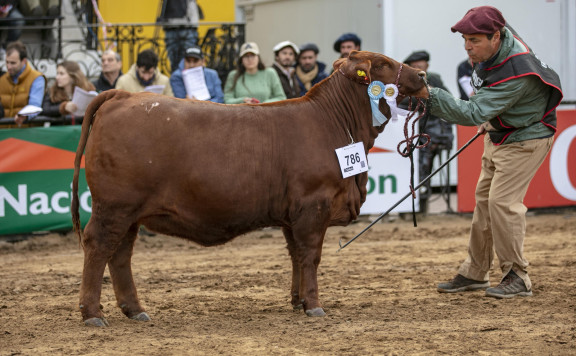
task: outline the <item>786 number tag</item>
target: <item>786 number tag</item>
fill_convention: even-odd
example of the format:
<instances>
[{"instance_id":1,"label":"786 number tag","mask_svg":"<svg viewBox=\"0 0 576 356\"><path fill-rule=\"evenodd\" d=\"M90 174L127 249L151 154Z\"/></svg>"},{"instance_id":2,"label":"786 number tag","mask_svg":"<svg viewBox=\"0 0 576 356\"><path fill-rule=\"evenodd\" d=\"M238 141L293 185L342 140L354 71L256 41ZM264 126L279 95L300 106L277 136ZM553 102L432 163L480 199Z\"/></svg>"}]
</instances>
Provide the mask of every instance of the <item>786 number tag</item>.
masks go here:
<instances>
[{"instance_id":1,"label":"786 number tag","mask_svg":"<svg viewBox=\"0 0 576 356\"><path fill-rule=\"evenodd\" d=\"M366 156L362 142L357 142L357 143L336 149L335 151L338 158L343 177L345 178L359 174L368 171L368 168Z\"/></svg>"}]
</instances>

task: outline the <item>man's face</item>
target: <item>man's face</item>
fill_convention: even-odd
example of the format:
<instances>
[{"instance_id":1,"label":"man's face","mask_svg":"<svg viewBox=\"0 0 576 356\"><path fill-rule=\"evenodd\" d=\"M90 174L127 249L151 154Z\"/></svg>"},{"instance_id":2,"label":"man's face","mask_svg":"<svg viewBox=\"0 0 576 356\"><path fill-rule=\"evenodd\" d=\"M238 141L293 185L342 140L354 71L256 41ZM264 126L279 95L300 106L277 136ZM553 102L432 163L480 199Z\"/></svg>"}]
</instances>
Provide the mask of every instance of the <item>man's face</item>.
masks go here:
<instances>
[{"instance_id":1,"label":"man's face","mask_svg":"<svg viewBox=\"0 0 576 356\"><path fill-rule=\"evenodd\" d=\"M295 53L292 47L285 47L279 51L276 57L276 61L284 67L289 67L293 65L295 61Z\"/></svg>"},{"instance_id":2,"label":"man's face","mask_svg":"<svg viewBox=\"0 0 576 356\"><path fill-rule=\"evenodd\" d=\"M197 67L203 66L205 60L194 57L185 57L184 65L184 69L189 69Z\"/></svg>"},{"instance_id":3,"label":"man's face","mask_svg":"<svg viewBox=\"0 0 576 356\"><path fill-rule=\"evenodd\" d=\"M428 62L425 60L417 60L419 61L414 61L407 64L412 67L423 71L426 72L429 66Z\"/></svg>"},{"instance_id":4,"label":"man's face","mask_svg":"<svg viewBox=\"0 0 576 356\"><path fill-rule=\"evenodd\" d=\"M500 44L500 33L496 32L493 37L489 40L486 34L468 34L470 35L463 34L462 36L465 41L465 49L467 52L469 57L473 63L478 63L483 62L491 58L498 51Z\"/></svg>"},{"instance_id":5,"label":"man's face","mask_svg":"<svg viewBox=\"0 0 576 356\"><path fill-rule=\"evenodd\" d=\"M117 60L115 54L111 53L104 53L101 58L102 64L102 72L106 73L110 73L119 72L121 67L121 62Z\"/></svg>"},{"instance_id":6,"label":"man's face","mask_svg":"<svg viewBox=\"0 0 576 356\"><path fill-rule=\"evenodd\" d=\"M144 81L149 81L154 76L155 68L153 67L147 69L143 66L141 67L137 67L137 71L140 78Z\"/></svg>"},{"instance_id":7,"label":"man's face","mask_svg":"<svg viewBox=\"0 0 576 356\"><path fill-rule=\"evenodd\" d=\"M302 52L301 53L298 60L301 68L304 72L308 72L310 71L315 67L317 59L317 56L313 50L310 50Z\"/></svg>"},{"instance_id":8,"label":"man's face","mask_svg":"<svg viewBox=\"0 0 576 356\"><path fill-rule=\"evenodd\" d=\"M11 51L6 57L6 65L8 74L13 77L22 70L26 62L26 59L20 60L20 56L18 51Z\"/></svg>"},{"instance_id":9,"label":"man's face","mask_svg":"<svg viewBox=\"0 0 576 356\"><path fill-rule=\"evenodd\" d=\"M345 41L340 44L340 49L341 57L347 57L352 50L359 50L361 46L357 46L353 41Z\"/></svg>"}]
</instances>

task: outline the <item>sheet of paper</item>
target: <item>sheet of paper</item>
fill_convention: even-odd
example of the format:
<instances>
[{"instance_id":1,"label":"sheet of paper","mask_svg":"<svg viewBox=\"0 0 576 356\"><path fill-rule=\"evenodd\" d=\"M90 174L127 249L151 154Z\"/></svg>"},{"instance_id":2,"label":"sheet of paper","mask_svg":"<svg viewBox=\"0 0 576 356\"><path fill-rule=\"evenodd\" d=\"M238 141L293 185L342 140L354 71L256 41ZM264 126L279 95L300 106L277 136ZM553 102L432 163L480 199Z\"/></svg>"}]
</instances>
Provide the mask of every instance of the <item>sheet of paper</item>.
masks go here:
<instances>
[{"instance_id":1,"label":"sheet of paper","mask_svg":"<svg viewBox=\"0 0 576 356\"><path fill-rule=\"evenodd\" d=\"M18 113L20 115L26 116L39 113L43 110L42 108L37 106L31 105L26 105L25 107L21 109Z\"/></svg>"},{"instance_id":2,"label":"sheet of paper","mask_svg":"<svg viewBox=\"0 0 576 356\"><path fill-rule=\"evenodd\" d=\"M207 100L211 97L207 87L204 75L203 67L199 67L191 68L183 71L182 73L187 95L188 97L192 97L198 100Z\"/></svg>"},{"instance_id":3,"label":"sheet of paper","mask_svg":"<svg viewBox=\"0 0 576 356\"><path fill-rule=\"evenodd\" d=\"M99 94L94 91L86 91L81 88L76 86L73 93L72 102L77 105L77 110L71 114L75 116L83 116L87 107L92 100Z\"/></svg>"},{"instance_id":4,"label":"sheet of paper","mask_svg":"<svg viewBox=\"0 0 576 356\"><path fill-rule=\"evenodd\" d=\"M151 85L146 87L145 87L143 91L148 92L150 92L158 94L162 94L164 91L165 85Z\"/></svg>"}]
</instances>

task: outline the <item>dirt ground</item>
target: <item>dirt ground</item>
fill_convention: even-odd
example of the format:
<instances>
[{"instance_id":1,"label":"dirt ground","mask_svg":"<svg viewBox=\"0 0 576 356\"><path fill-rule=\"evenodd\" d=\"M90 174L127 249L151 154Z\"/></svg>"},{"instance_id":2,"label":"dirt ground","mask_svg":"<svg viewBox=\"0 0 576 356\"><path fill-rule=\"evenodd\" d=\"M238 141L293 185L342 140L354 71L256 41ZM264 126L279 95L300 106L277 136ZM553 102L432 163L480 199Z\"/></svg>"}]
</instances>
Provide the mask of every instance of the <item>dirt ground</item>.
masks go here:
<instances>
[{"instance_id":1,"label":"dirt ground","mask_svg":"<svg viewBox=\"0 0 576 356\"><path fill-rule=\"evenodd\" d=\"M440 295L435 288L437 283L453 277L460 262L465 256L471 215L434 215L426 217L415 229L410 222L399 219L378 224L344 250L337 252L339 238L349 239L366 226L368 221L362 221L345 228L329 228L319 271L320 296L328 316L321 318L309 318L301 311L293 311L289 302L290 263L281 230L267 229L241 236L225 246L205 248L183 240L165 236L141 237L136 246L133 267L140 298L152 318L152 322L137 322L125 318L116 306L108 271L103 284L102 303L110 328L84 327L77 307L83 257L75 235L46 235L16 243L0 242L0 355L144 355L418 355L441 354L518 355L575 355L576 349L576 210L563 210L555 213L529 214L525 252L531 264L530 273L534 286L534 297L500 300L485 297L482 291ZM491 275L492 286L499 282L499 269Z\"/></svg>"}]
</instances>

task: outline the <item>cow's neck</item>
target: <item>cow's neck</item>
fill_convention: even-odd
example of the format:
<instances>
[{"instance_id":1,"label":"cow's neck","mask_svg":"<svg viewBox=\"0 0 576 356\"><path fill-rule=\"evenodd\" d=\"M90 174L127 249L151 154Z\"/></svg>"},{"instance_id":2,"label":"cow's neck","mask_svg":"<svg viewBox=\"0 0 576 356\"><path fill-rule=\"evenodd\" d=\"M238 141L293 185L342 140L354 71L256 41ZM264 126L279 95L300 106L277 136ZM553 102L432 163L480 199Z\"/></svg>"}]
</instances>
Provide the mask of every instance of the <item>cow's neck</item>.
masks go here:
<instances>
[{"instance_id":1,"label":"cow's neck","mask_svg":"<svg viewBox=\"0 0 576 356\"><path fill-rule=\"evenodd\" d=\"M335 129L350 143L350 135L355 142L363 142L367 150L373 146L375 139L382 130L384 126L376 127L372 126L372 118L371 107L367 91L367 86L356 83L340 74L335 73L323 82L321 90L315 90L311 99L315 101L320 106L323 111L330 114L330 124L334 125Z\"/></svg>"}]
</instances>

